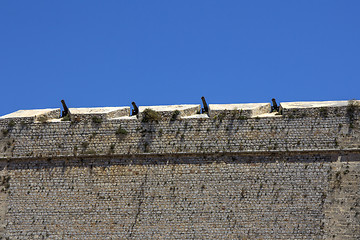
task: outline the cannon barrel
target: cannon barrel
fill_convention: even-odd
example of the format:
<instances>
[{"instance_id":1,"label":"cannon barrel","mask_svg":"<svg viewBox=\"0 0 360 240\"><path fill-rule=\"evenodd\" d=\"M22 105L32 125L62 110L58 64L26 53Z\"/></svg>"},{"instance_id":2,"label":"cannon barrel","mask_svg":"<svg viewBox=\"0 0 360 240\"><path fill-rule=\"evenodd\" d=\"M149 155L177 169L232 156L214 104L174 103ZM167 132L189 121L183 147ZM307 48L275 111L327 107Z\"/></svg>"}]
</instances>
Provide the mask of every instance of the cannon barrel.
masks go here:
<instances>
[{"instance_id":1,"label":"cannon barrel","mask_svg":"<svg viewBox=\"0 0 360 240\"><path fill-rule=\"evenodd\" d=\"M202 112L205 113L203 112L208 112L209 110L209 109L204 96L201 97L203 105Z\"/></svg>"},{"instance_id":2,"label":"cannon barrel","mask_svg":"<svg viewBox=\"0 0 360 240\"><path fill-rule=\"evenodd\" d=\"M61 100L62 105L64 110L62 112L62 116L60 117L66 117L64 116L70 115L70 111L66 104L65 105L65 101L63 100Z\"/></svg>"},{"instance_id":3,"label":"cannon barrel","mask_svg":"<svg viewBox=\"0 0 360 240\"><path fill-rule=\"evenodd\" d=\"M132 114L133 115L137 115L139 111L139 110L135 102L132 102L133 107Z\"/></svg>"},{"instance_id":4,"label":"cannon barrel","mask_svg":"<svg viewBox=\"0 0 360 240\"><path fill-rule=\"evenodd\" d=\"M276 111L278 112L279 111L279 107L276 102L275 98L272 98L272 102L273 106L271 108L271 112Z\"/></svg>"}]
</instances>

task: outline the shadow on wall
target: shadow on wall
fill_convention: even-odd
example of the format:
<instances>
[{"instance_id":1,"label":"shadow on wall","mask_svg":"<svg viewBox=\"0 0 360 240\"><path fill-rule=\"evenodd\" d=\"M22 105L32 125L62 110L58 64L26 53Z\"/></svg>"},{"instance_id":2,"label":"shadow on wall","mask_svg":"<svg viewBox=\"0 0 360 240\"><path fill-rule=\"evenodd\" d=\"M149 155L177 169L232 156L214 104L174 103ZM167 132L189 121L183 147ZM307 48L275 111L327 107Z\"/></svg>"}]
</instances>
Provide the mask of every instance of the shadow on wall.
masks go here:
<instances>
[{"instance_id":1,"label":"shadow on wall","mask_svg":"<svg viewBox=\"0 0 360 240\"><path fill-rule=\"evenodd\" d=\"M233 154L210 154L206 156L197 156L174 154L170 156L164 155L143 156L143 155L136 156L112 157L99 157L79 158L75 157L71 158L51 158L35 160L31 159L4 161L0 161L0 171L5 169L9 170L20 169L48 169L60 167L108 167L116 165L179 165L184 164L203 165L216 163L233 164L253 164L272 163L276 162L283 163L302 163L325 162L335 162L338 158L338 153L323 153L319 154L301 153L279 153L249 154ZM360 153L353 153L355 154L344 156L342 157L342 161L360 161Z\"/></svg>"}]
</instances>

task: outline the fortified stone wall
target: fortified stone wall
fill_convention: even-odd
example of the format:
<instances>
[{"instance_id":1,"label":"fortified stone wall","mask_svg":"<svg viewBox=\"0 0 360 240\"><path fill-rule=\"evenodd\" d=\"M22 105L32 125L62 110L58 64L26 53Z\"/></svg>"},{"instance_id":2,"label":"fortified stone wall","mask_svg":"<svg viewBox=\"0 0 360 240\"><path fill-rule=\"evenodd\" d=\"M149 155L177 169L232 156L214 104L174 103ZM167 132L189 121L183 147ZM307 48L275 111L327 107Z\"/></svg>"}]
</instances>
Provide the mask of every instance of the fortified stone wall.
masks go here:
<instances>
[{"instance_id":1,"label":"fortified stone wall","mask_svg":"<svg viewBox=\"0 0 360 240\"><path fill-rule=\"evenodd\" d=\"M130 107L110 108L70 109L70 118L59 119L60 109L24 110L0 117L0 233L4 238L15 239L242 239L359 239L360 233L360 155L359 101L281 103L279 112L270 112L270 104L247 104L209 105L210 112L200 114L200 105L188 105L140 107L138 116L130 116Z\"/></svg>"},{"instance_id":2,"label":"fortified stone wall","mask_svg":"<svg viewBox=\"0 0 360 240\"><path fill-rule=\"evenodd\" d=\"M307 112L302 108L291 108L290 104L282 104L280 113L269 113L271 104L251 104L250 110L246 109L246 104L235 104L236 107L229 105L225 105L222 112L217 106L217 110L212 111L210 103L210 114L195 114L196 110L200 110L200 106L190 105L184 110L193 109L190 115L181 116L186 105L162 107L167 111L162 111L157 107L140 107L140 109L159 109L154 117L144 120L143 111L137 116L125 116L114 118L105 118L110 114L115 115L111 111L120 111L124 114L129 114L130 108L126 111L122 108L107 108L108 112L103 109L69 109L73 112L80 112L71 117L70 121L63 121L59 118L50 118L45 115L35 115L30 112L29 116L19 116L25 112L11 114L0 118L0 153L2 158L20 158L94 155L112 155L155 153L168 154L179 153L257 152L263 151L324 150L358 149L360 145L358 102L353 102L349 105L345 102L332 102L333 106L323 107L329 105L318 103ZM267 111L257 115L251 115L252 110L264 109L268 105ZM60 113L60 109L42 110L44 114Z\"/></svg>"}]
</instances>

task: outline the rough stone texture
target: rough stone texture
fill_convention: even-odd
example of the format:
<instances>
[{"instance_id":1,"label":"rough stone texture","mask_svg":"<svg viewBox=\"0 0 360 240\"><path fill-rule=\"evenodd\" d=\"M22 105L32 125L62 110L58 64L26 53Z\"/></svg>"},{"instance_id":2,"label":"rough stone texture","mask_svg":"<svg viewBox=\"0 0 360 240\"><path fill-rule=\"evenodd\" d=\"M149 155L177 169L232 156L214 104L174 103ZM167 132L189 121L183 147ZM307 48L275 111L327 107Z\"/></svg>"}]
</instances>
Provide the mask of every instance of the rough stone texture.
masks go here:
<instances>
[{"instance_id":1,"label":"rough stone texture","mask_svg":"<svg viewBox=\"0 0 360 240\"><path fill-rule=\"evenodd\" d=\"M331 165L331 171L329 175L329 188L324 209L325 217L325 230L328 239L359 239L360 233L360 157L359 155L355 157L350 155L351 156L339 156L337 161Z\"/></svg>"},{"instance_id":2,"label":"rough stone texture","mask_svg":"<svg viewBox=\"0 0 360 240\"><path fill-rule=\"evenodd\" d=\"M0 117L0 122L3 118L5 122L10 119L11 120L15 122L22 123L27 123L37 121L41 121L43 122L52 119L59 118L60 116L60 109L36 109L32 110L19 110L13 113L3 116Z\"/></svg>"},{"instance_id":3,"label":"rough stone texture","mask_svg":"<svg viewBox=\"0 0 360 240\"><path fill-rule=\"evenodd\" d=\"M6 213L8 209L8 203L7 199L8 195L8 190L10 186L9 182L10 178L8 175L1 175L0 178L0 236L3 236L5 232L6 226Z\"/></svg>"},{"instance_id":4,"label":"rough stone texture","mask_svg":"<svg viewBox=\"0 0 360 240\"><path fill-rule=\"evenodd\" d=\"M225 117L231 119L237 118L242 116L243 117L251 117L257 115L264 114L262 113L267 113L271 110L271 106L270 103L250 103L246 104L209 104L209 113L210 117L214 118L216 116L224 119Z\"/></svg>"},{"instance_id":5,"label":"rough stone texture","mask_svg":"<svg viewBox=\"0 0 360 240\"><path fill-rule=\"evenodd\" d=\"M129 116L130 112L130 107L99 107L95 108L70 108L69 110L71 114L71 120L78 122L81 121L91 120L95 118L97 118L101 120L103 120L111 118L116 118L125 116Z\"/></svg>"},{"instance_id":6,"label":"rough stone texture","mask_svg":"<svg viewBox=\"0 0 360 240\"><path fill-rule=\"evenodd\" d=\"M95 120L87 114L104 114L99 109L94 113L69 110L81 116L77 119L62 121L57 117L35 120L35 116L9 115L0 118L0 236L11 239L360 239L360 134L358 101L331 103L282 104L280 114L254 110L257 104L245 116L241 110L218 105L217 114L196 114L201 106L169 107L151 107L162 116L160 120L144 122L142 116L126 116L130 111L129 107L118 117L103 115ZM171 116L177 109L181 113L175 118Z\"/></svg>"},{"instance_id":7,"label":"rough stone texture","mask_svg":"<svg viewBox=\"0 0 360 240\"><path fill-rule=\"evenodd\" d=\"M166 120L173 120L178 119L181 117L191 116L200 113L200 105L163 105L159 106L140 106L139 109L138 119L143 120L145 110L148 109L155 111L163 121Z\"/></svg>"},{"instance_id":8,"label":"rough stone texture","mask_svg":"<svg viewBox=\"0 0 360 240\"><path fill-rule=\"evenodd\" d=\"M73 121L67 121L25 124L20 123L10 127L8 119L0 122L0 129L5 132L0 139L0 144L3 148L9 145L4 152L0 150L0 157L11 158L89 155L107 155L111 149L111 154L168 153L177 153L242 152L310 150L325 150L359 148L360 144L358 115L351 125L348 117L344 114L338 116L316 117L294 117L290 118L286 116L278 117L223 119L219 117L215 118L186 118L175 121L143 122L135 118L102 120L98 122L91 120L77 122ZM117 129L124 129L127 134L117 134Z\"/></svg>"}]
</instances>

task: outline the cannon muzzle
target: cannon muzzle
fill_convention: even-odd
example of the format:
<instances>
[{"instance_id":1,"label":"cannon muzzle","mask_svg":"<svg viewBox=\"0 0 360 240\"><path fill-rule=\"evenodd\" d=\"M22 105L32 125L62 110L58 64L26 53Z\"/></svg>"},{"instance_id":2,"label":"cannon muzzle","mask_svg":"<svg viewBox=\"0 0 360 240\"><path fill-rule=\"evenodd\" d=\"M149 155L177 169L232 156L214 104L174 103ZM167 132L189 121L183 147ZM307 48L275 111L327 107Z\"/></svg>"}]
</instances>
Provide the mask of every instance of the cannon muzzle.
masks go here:
<instances>
[{"instance_id":1,"label":"cannon muzzle","mask_svg":"<svg viewBox=\"0 0 360 240\"><path fill-rule=\"evenodd\" d=\"M209 112L209 109L204 96L201 97L203 105L202 112L202 113Z\"/></svg>"},{"instance_id":2,"label":"cannon muzzle","mask_svg":"<svg viewBox=\"0 0 360 240\"><path fill-rule=\"evenodd\" d=\"M65 101L63 100L61 100L61 101L63 108L62 114L61 117L64 117L68 115L70 116L70 111L66 104L65 105Z\"/></svg>"},{"instance_id":3,"label":"cannon muzzle","mask_svg":"<svg viewBox=\"0 0 360 240\"><path fill-rule=\"evenodd\" d=\"M275 111L278 112L279 111L279 107L276 102L275 98L272 98L272 104L273 104L271 108L271 112Z\"/></svg>"},{"instance_id":4,"label":"cannon muzzle","mask_svg":"<svg viewBox=\"0 0 360 240\"><path fill-rule=\"evenodd\" d=\"M132 102L133 107L132 114L133 115L137 115L139 112L139 110L135 102Z\"/></svg>"}]
</instances>

